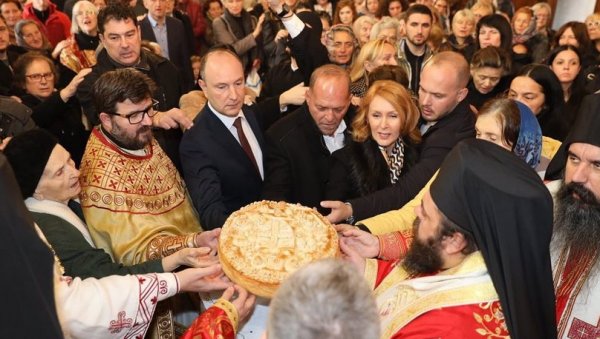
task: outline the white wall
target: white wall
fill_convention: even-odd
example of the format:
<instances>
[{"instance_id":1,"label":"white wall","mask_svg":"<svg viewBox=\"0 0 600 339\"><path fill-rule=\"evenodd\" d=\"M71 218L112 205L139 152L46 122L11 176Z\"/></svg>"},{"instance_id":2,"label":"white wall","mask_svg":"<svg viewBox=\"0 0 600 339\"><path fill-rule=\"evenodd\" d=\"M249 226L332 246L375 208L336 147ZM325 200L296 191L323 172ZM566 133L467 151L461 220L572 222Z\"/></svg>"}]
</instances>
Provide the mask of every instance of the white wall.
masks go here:
<instances>
[{"instance_id":1,"label":"white wall","mask_svg":"<svg viewBox=\"0 0 600 339\"><path fill-rule=\"evenodd\" d=\"M553 29L557 29L565 23L571 21L579 21L583 22L587 16L593 13L596 1L594 0L558 0L556 8L556 15L554 16Z\"/></svg>"}]
</instances>

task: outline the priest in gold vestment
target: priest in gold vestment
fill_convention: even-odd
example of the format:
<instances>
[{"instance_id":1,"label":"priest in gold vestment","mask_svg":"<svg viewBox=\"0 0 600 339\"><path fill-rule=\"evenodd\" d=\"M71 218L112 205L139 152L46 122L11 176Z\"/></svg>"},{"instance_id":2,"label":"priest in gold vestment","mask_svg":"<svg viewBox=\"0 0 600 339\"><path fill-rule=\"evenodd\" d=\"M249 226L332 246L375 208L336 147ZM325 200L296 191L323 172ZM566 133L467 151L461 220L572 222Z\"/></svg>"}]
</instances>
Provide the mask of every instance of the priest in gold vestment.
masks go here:
<instances>
[{"instance_id":1,"label":"priest in gold vestment","mask_svg":"<svg viewBox=\"0 0 600 339\"><path fill-rule=\"evenodd\" d=\"M189 129L191 123L184 115L178 116L169 113L157 112L152 96L157 88L150 78L135 69L128 68L105 73L94 83L93 94L101 123L92 131L86 147L80 168L82 190L80 196L81 206L94 243L111 255L116 262L129 265L165 256L185 247L210 247L216 250L216 240L220 230L202 232L197 215L188 196L184 182L169 158L153 138L152 127L156 126L176 128L179 124ZM174 326L169 326L165 333L174 333Z\"/></svg>"}]
</instances>

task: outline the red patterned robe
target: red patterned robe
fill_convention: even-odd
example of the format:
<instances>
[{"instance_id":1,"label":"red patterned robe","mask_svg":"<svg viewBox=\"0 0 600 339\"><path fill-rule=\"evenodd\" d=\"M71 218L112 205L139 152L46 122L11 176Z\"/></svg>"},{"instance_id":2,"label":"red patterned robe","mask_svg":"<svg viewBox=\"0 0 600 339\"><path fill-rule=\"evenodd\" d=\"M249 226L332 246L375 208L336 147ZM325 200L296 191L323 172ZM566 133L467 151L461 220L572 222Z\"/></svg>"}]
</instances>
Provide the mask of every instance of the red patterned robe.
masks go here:
<instances>
[{"instance_id":1,"label":"red patterned robe","mask_svg":"<svg viewBox=\"0 0 600 339\"><path fill-rule=\"evenodd\" d=\"M232 304L220 298L216 303L200 315L192 324L180 339L234 339L238 322L236 309Z\"/></svg>"},{"instance_id":2,"label":"red patterned robe","mask_svg":"<svg viewBox=\"0 0 600 339\"><path fill-rule=\"evenodd\" d=\"M409 279L408 273L395 263L384 261L368 260L365 275L374 288L382 324L382 338L505 338L509 336L498 298L480 252L475 252L468 256L460 265L434 275Z\"/></svg>"}]
</instances>

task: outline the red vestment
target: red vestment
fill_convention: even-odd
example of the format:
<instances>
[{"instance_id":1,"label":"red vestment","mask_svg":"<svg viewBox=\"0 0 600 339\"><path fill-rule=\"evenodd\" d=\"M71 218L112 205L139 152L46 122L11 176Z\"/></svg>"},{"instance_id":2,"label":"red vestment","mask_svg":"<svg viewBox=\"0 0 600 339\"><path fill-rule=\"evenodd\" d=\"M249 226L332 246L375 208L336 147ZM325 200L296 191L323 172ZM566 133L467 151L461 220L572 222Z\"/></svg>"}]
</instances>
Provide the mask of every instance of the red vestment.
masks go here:
<instances>
[{"instance_id":1,"label":"red vestment","mask_svg":"<svg viewBox=\"0 0 600 339\"><path fill-rule=\"evenodd\" d=\"M382 337L401 338L501 338L509 336L498 298L480 253L476 252L467 257L457 266L434 275L412 278L396 263L381 261L367 263L366 275L373 285L382 323Z\"/></svg>"}]
</instances>

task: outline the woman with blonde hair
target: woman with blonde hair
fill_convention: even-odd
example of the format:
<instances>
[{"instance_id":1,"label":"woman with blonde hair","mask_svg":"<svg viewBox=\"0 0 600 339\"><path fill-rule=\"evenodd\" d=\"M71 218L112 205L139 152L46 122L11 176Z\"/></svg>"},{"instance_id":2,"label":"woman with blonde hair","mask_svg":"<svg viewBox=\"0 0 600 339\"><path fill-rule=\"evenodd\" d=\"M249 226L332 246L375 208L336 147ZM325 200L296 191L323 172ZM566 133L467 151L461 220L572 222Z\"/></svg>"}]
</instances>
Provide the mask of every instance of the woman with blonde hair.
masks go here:
<instances>
[{"instance_id":1,"label":"woman with blonde hair","mask_svg":"<svg viewBox=\"0 0 600 339\"><path fill-rule=\"evenodd\" d=\"M421 138L417 125L420 115L419 111L407 89L394 81L382 80L376 82L370 87L362 101L359 111L352 124L352 138L345 147L333 153L329 180L326 187L326 200L337 200L344 201L365 195L395 184L398 180L418 160L418 152L416 146Z\"/></svg>"},{"instance_id":2,"label":"woman with blonde hair","mask_svg":"<svg viewBox=\"0 0 600 339\"><path fill-rule=\"evenodd\" d=\"M594 13L585 18L585 23L587 30L589 38L592 44L591 52L596 58L600 53L600 13Z\"/></svg>"},{"instance_id":3,"label":"woman with blonde hair","mask_svg":"<svg viewBox=\"0 0 600 339\"><path fill-rule=\"evenodd\" d=\"M463 54L467 60L470 60L475 50L475 41L473 37L475 26L475 15L468 9L461 9L454 14L451 24L451 33L441 47L440 50L451 50Z\"/></svg>"},{"instance_id":4,"label":"woman with blonde hair","mask_svg":"<svg viewBox=\"0 0 600 339\"><path fill-rule=\"evenodd\" d=\"M384 39L378 39L369 42L362 47L350 70L350 77L352 82L350 87L352 95L356 97L363 97L368 87L367 78L367 74L377 67L383 65L397 65L396 56L396 50L395 45Z\"/></svg>"},{"instance_id":5,"label":"woman with blonde hair","mask_svg":"<svg viewBox=\"0 0 600 339\"><path fill-rule=\"evenodd\" d=\"M548 38L549 42L554 37L555 31L551 29L552 8L548 3L544 2L537 2L530 8L533 10L536 21L536 31L540 34Z\"/></svg>"}]
</instances>

